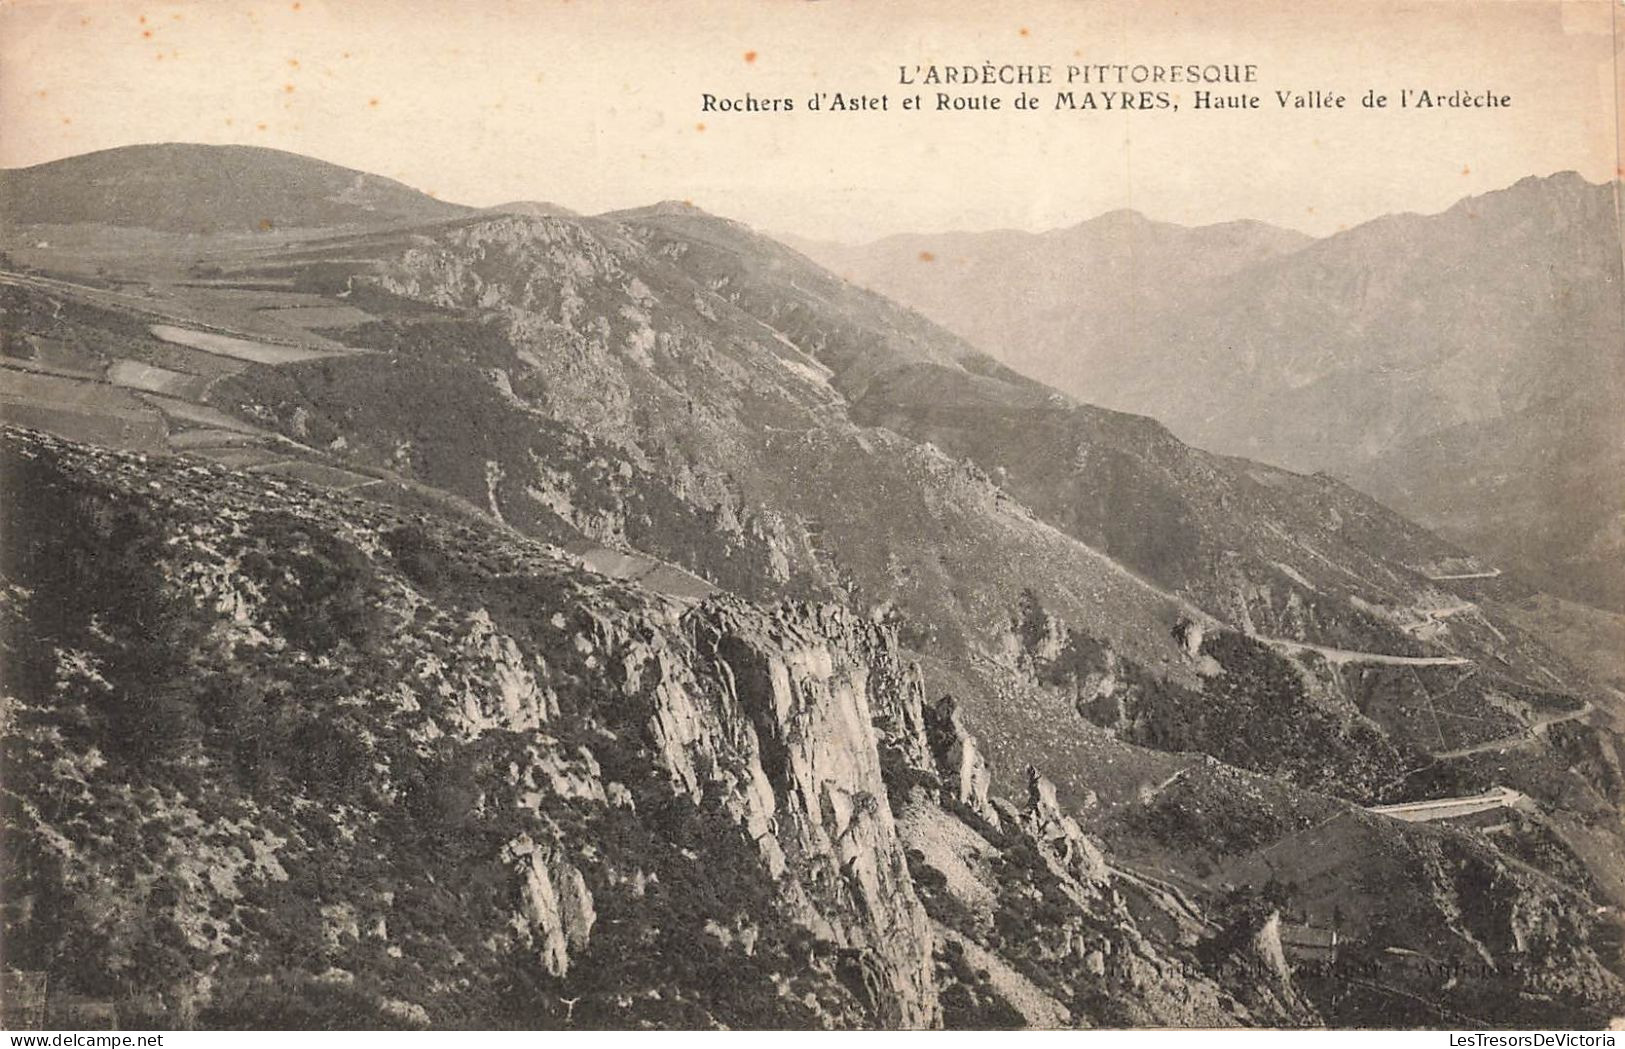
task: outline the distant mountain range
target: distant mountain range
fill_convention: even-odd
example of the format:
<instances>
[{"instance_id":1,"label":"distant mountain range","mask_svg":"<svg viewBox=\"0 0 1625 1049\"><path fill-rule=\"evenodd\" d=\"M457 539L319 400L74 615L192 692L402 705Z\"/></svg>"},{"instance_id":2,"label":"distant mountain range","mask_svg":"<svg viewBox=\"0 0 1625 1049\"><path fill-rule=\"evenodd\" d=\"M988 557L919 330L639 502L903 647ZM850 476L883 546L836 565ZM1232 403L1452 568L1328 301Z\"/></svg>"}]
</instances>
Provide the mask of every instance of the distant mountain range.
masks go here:
<instances>
[{"instance_id":1,"label":"distant mountain range","mask_svg":"<svg viewBox=\"0 0 1625 1049\"><path fill-rule=\"evenodd\" d=\"M526 200L509 202L480 209L484 212L521 215L536 217L548 216L563 217L576 217L578 213L568 208L548 202Z\"/></svg>"},{"instance_id":2,"label":"distant mountain range","mask_svg":"<svg viewBox=\"0 0 1625 1049\"><path fill-rule=\"evenodd\" d=\"M1310 236L1248 220L1194 228L1153 221L1134 211L1118 210L1071 227L1038 234L1010 230L923 235L899 234L866 245L850 246L785 237L786 241L835 272L913 307L1032 378L1072 391L1087 377L1081 347L1116 343L1133 335L1146 318L1188 298L1193 289L1312 243Z\"/></svg>"},{"instance_id":3,"label":"distant mountain range","mask_svg":"<svg viewBox=\"0 0 1625 1049\"><path fill-rule=\"evenodd\" d=\"M1005 232L891 237L859 248L804 242L799 247L836 272L913 307L1017 369L1093 403L1152 415L1198 446L1341 476L1467 546L1525 572L1546 586L1618 610L1625 602L1625 430L1619 411L1625 361L1617 185L1593 185L1568 172L1464 200L1440 215L1391 215L1320 240L1248 221L1187 229L1122 211L1042 235Z\"/></svg>"}]
</instances>

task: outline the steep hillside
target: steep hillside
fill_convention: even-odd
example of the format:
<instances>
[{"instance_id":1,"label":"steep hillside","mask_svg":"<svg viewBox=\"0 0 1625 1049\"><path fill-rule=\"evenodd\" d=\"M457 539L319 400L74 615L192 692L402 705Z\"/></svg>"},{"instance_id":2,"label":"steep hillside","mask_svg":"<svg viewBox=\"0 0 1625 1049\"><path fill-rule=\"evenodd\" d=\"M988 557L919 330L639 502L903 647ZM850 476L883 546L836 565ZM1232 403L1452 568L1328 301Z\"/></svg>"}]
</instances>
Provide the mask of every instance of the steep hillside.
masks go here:
<instances>
[{"instance_id":1,"label":"steep hillside","mask_svg":"<svg viewBox=\"0 0 1625 1049\"><path fill-rule=\"evenodd\" d=\"M1617 914L1594 908L1594 897L1573 887L1587 885L1540 819L1512 811L1468 829L1406 822L1297 793L1287 786L1217 766L1193 768L1109 823L1103 837L1108 845L1184 884L1224 885L1235 898L1274 901L1289 930L1338 930L1340 945L1336 965L1289 950L1299 991L1319 1003L1329 1025L1339 1027L1485 1027L1503 1023L1534 1025L1554 1000L1609 1000L1618 984L1620 929ZM1380 898L1368 890L1377 884L1386 887Z\"/></svg>"},{"instance_id":2,"label":"steep hillside","mask_svg":"<svg viewBox=\"0 0 1625 1049\"><path fill-rule=\"evenodd\" d=\"M1022 808L989 799L974 744L949 707L928 709L890 630L828 605L758 610L728 599L691 607L608 579L492 525L452 526L292 483L266 483L202 463L94 451L14 430L3 435L5 483L33 498L5 501L5 873L8 967L46 973L59 990L108 1005L127 1023L213 1027L660 1027L981 1026L1042 1014L1071 1023L1308 1023L1314 1011L1241 954L1140 930L1097 851L1039 782ZM975 846L1002 874L970 914L945 887L943 835Z\"/></svg>"},{"instance_id":3,"label":"steep hillside","mask_svg":"<svg viewBox=\"0 0 1625 1049\"><path fill-rule=\"evenodd\" d=\"M995 772L1012 788L1029 760L1052 770L1064 794L1082 795L1070 755L1085 719L1057 721L1051 699L1026 687L1014 628L1027 592L1069 627L1184 688L1202 688L1202 666L1175 636L1182 622L1250 634L1318 682L1296 702L1330 704L1342 732L1365 733L1372 717L1398 749L1364 773L1337 778L1337 760L1294 768L1306 783L1332 783L1366 801L1409 752L1450 752L1533 725L1549 691L1585 697L1585 679L1483 606L1482 598L1516 596L1457 550L1334 482L1195 452L1150 420L1088 408L1008 371L911 313L835 278L779 244L680 204L603 219L479 217L422 231L336 237L222 267L212 296L270 285L303 299L289 310L356 320L311 332L339 349L280 364L247 362L201 382L215 417L144 396L170 426L237 427L215 454L223 461L271 467L290 453L322 462L298 471L389 492L402 484L448 495L517 529L595 557L602 568L666 561L691 575L648 566L674 594L714 586L757 600L824 597L894 621L938 686L965 692L969 719L987 738ZM93 346L171 371L191 367L118 312L119 308L28 311L29 347ZM1388 686L1367 675L1321 675L1327 663L1481 668L1460 690L1443 683L1460 717L1447 731L1405 711L1430 708L1432 683L1392 710L1373 698ZM1223 755L1227 743L1219 729L1181 745ZM1282 712L1284 733L1306 726ZM201 433L188 447L224 441Z\"/></svg>"},{"instance_id":4,"label":"steep hillside","mask_svg":"<svg viewBox=\"0 0 1625 1049\"><path fill-rule=\"evenodd\" d=\"M1370 1023L1312 969L1282 961L1280 914L1334 906L1319 881L1262 884L1245 866L1259 845L1272 845L1271 869L1300 855L1274 847L1302 830L1325 837L1331 814L1382 839L1359 883L1337 883L1356 944L1426 948L1445 972L1474 961L1416 1021L1588 1025L1620 1008L1622 987L1600 958L1608 931L1585 896L1461 833L1400 825L1279 783L1209 771L1197 805L1149 794L1108 829L1131 854L1181 845L1191 833L1247 890L1189 895L1105 856L1035 768L1017 803L990 793L987 767L952 698L929 704L891 629L834 606L680 602L586 571L575 559L484 521L456 523L194 460L107 453L12 429L0 436L0 477L33 498L4 503L4 868L8 967L46 975L57 997L131 1025L220 1028L1021 1026L1311 1024L1324 1015ZM1392 994L1393 973L1379 973L1363 1002Z\"/></svg>"},{"instance_id":5,"label":"steep hillside","mask_svg":"<svg viewBox=\"0 0 1625 1049\"><path fill-rule=\"evenodd\" d=\"M1619 410L1625 382L1610 381L1604 369L1595 386L1531 403L1488 421L1462 423L1388 449L1370 461L1348 466L1354 482L1466 547L1520 571L1542 589L1607 609L1625 609L1625 573L1616 569L1625 562L1625 485L1615 479L1625 477L1625 429Z\"/></svg>"},{"instance_id":6,"label":"steep hillside","mask_svg":"<svg viewBox=\"0 0 1625 1049\"><path fill-rule=\"evenodd\" d=\"M0 226L98 224L192 234L268 231L273 229L360 226L432 221L467 214L471 209L437 200L398 182L294 154L260 147L160 144L120 147L0 173Z\"/></svg>"},{"instance_id":7,"label":"steep hillside","mask_svg":"<svg viewBox=\"0 0 1625 1049\"><path fill-rule=\"evenodd\" d=\"M910 314L826 275L802 258L733 224L674 205L607 221L505 218L447 226L431 239L356 239L285 256L273 272L310 280L337 256L350 268L318 279L432 305L448 314L414 317L380 302L381 321L340 332L340 338L381 353L241 373L213 387L214 403L269 423L289 437L341 445L347 461L401 469L518 524L559 515L603 544L639 546L749 595L828 594L898 617L911 644L942 658L956 675L998 676L1020 592L1031 587L1060 615L1160 673L1193 680L1172 636L1178 620L1205 617L1274 640L1402 659L1492 660L1524 688L1565 667L1433 576L1462 559L1460 553L1337 484L1196 453L1147 420L1083 408L994 364ZM541 418L590 436L599 451L626 459L608 507L602 482L584 488L578 467L560 470L572 441L551 438ZM713 523L741 570L725 574L712 550L669 514L685 504ZM1035 732L1007 713L989 732L1004 766L1000 736Z\"/></svg>"}]
</instances>

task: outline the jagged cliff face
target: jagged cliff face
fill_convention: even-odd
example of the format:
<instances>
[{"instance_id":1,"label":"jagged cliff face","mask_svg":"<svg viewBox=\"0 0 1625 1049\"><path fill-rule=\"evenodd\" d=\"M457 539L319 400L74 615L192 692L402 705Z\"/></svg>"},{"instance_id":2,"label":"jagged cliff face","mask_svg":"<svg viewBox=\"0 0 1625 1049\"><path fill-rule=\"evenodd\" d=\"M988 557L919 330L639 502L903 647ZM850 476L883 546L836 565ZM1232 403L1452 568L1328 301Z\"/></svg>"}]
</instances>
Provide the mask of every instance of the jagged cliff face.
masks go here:
<instances>
[{"instance_id":1,"label":"jagged cliff face","mask_svg":"<svg viewBox=\"0 0 1625 1049\"><path fill-rule=\"evenodd\" d=\"M292 811L245 785L240 802L267 806L256 822L291 819L301 826L278 845L237 842L229 827L195 814L203 799L157 788L164 814L142 821L175 853L191 852L188 832L232 839L224 848L259 857L217 885L186 884L170 903L187 950L254 952L251 906L208 920L217 895L230 900L315 861L302 805L325 810L316 821L358 848L415 795L413 777L433 754L474 779L467 797L430 797L427 804L468 808L440 815L482 823L485 854L460 857L493 880L480 947L487 965L500 956L562 980L590 964L595 927L624 920L605 897L657 877L636 855L597 856L592 834L570 833L561 807L580 820L671 805L719 821L770 906L702 914L725 928L777 918L852 956L868 979L853 1010L887 1026L931 1026L939 1019L929 971L930 935L910 883L887 803L871 723L871 707L903 702L882 690L905 680L877 629L836 613L788 610L773 618L736 605L682 609L593 578L542 551L530 550L522 594L483 604L444 568L431 589L391 570L382 519L312 512L296 494L264 497L209 475L153 475L130 461L80 459L78 474L55 473L57 449L29 447L10 476L40 482L72 526L92 526L105 503L157 476L181 487L140 507L163 523L187 522L175 542L158 545L148 599L173 604L193 647L168 657L212 664L195 687L279 692L293 684L271 669L239 674L228 668L269 659L301 669L336 707L308 711L310 732L331 733L315 769L291 777ZM101 705L142 703L106 665L139 656L88 622L62 623L91 647L27 653L72 664L38 668L57 695L24 692L16 717L33 760L45 761L57 739L46 723L79 715L95 723ZM138 913L153 891L94 889L111 851L74 838L71 815L35 810L19 850L61 865L65 885L86 894L86 906ZM402 918L372 887L363 898L319 889L310 901L322 926L301 931L340 947ZM37 546L16 553L12 613L37 622L41 603L64 599L38 564L53 552ZM201 768L231 763L204 731L202 740L166 739L173 763ZM343 580L344 633L304 603L326 574ZM91 750L78 783L89 806L115 772ZM199 696L178 694L168 715L180 722L213 717ZM327 791L329 776L357 778L360 795L344 803ZM389 849L417 851L435 879L430 844L409 833ZM251 726L221 726L244 747L261 743ZM641 773L630 785L604 772L612 751L620 774ZM34 921L73 924L84 914L53 914ZM490 770L463 764L492 747ZM386 941L398 952L420 947L408 937ZM719 902L748 888L722 883ZM122 609L102 606L90 618L117 617ZM162 683L182 694L192 688L183 678ZM26 640L66 645L61 633ZM160 782L173 770L161 766L145 770ZM294 631L283 615L311 616Z\"/></svg>"},{"instance_id":2,"label":"jagged cliff face","mask_svg":"<svg viewBox=\"0 0 1625 1049\"><path fill-rule=\"evenodd\" d=\"M990 799L979 747L950 705L926 708L918 672L901 659L892 630L837 606L788 605L767 613L729 599L688 606L590 574L561 552L489 528L451 527L289 483L256 484L217 468L101 453L12 432L5 437L6 478L38 498L6 505L6 667L8 964L94 984L76 989L172 1024L462 1025L939 1026L945 989L964 996L944 952L1027 950L1025 937L999 939L974 921L948 933L918 891L909 828L943 820L1050 883L1068 931L1054 950L996 964L1039 975L1100 953L1090 972L1105 980L1106 928L1124 944L1122 990L1151 1019L1243 1020L1179 942L1156 946L1113 899L1111 872L1041 778L1021 811ZM1212 1011L1168 1012L1168 979ZM1087 994L1054 1015L1088 1023ZM1024 914L1018 897L987 912Z\"/></svg>"}]
</instances>

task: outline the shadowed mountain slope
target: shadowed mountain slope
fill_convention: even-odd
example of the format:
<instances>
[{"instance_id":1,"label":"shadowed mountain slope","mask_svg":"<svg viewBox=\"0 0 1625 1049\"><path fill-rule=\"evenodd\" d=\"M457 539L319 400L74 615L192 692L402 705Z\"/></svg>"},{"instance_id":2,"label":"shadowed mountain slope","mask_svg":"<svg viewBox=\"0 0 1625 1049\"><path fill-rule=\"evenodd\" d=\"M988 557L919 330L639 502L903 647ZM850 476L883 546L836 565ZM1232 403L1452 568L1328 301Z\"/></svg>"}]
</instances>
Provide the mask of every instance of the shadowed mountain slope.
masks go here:
<instances>
[{"instance_id":1,"label":"shadowed mountain slope","mask_svg":"<svg viewBox=\"0 0 1625 1049\"><path fill-rule=\"evenodd\" d=\"M441 201L398 182L283 151L249 146L210 146L173 143L120 147L0 173L0 219L6 227L92 223L189 234L425 222L467 214L472 209Z\"/></svg>"},{"instance_id":2,"label":"shadowed mountain slope","mask_svg":"<svg viewBox=\"0 0 1625 1049\"><path fill-rule=\"evenodd\" d=\"M1041 237L1003 233L889 239L863 249L808 246L827 265L922 311L1008 363L1093 403L1154 416L1196 445L1300 469L1341 475L1458 542L1577 597L1615 607L1625 598L1619 530L1625 507L1618 402L1625 389L1625 336L1617 184L1594 185L1566 172L1463 200L1440 215L1390 215L1312 243L1252 223L1185 229L1120 212Z\"/></svg>"}]
</instances>

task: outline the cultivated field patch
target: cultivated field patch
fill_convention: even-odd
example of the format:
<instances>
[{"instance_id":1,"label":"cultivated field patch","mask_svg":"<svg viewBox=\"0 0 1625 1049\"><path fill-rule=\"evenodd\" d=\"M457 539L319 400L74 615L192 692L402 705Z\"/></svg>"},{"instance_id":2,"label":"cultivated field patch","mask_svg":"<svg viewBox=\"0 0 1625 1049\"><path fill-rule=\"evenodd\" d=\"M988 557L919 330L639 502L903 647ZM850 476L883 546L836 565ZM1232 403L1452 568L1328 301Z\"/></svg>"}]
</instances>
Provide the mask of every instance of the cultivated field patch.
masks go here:
<instances>
[{"instance_id":1,"label":"cultivated field patch","mask_svg":"<svg viewBox=\"0 0 1625 1049\"><path fill-rule=\"evenodd\" d=\"M205 377L180 372L131 360L120 360L114 362L108 369L106 378L109 382L118 386L186 399L194 399L201 396L208 381Z\"/></svg>"},{"instance_id":2,"label":"cultivated field patch","mask_svg":"<svg viewBox=\"0 0 1625 1049\"><path fill-rule=\"evenodd\" d=\"M150 327L151 333L161 340L252 363L279 365L333 356L337 351L274 344L162 324Z\"/></svg>"}]
</instances>

